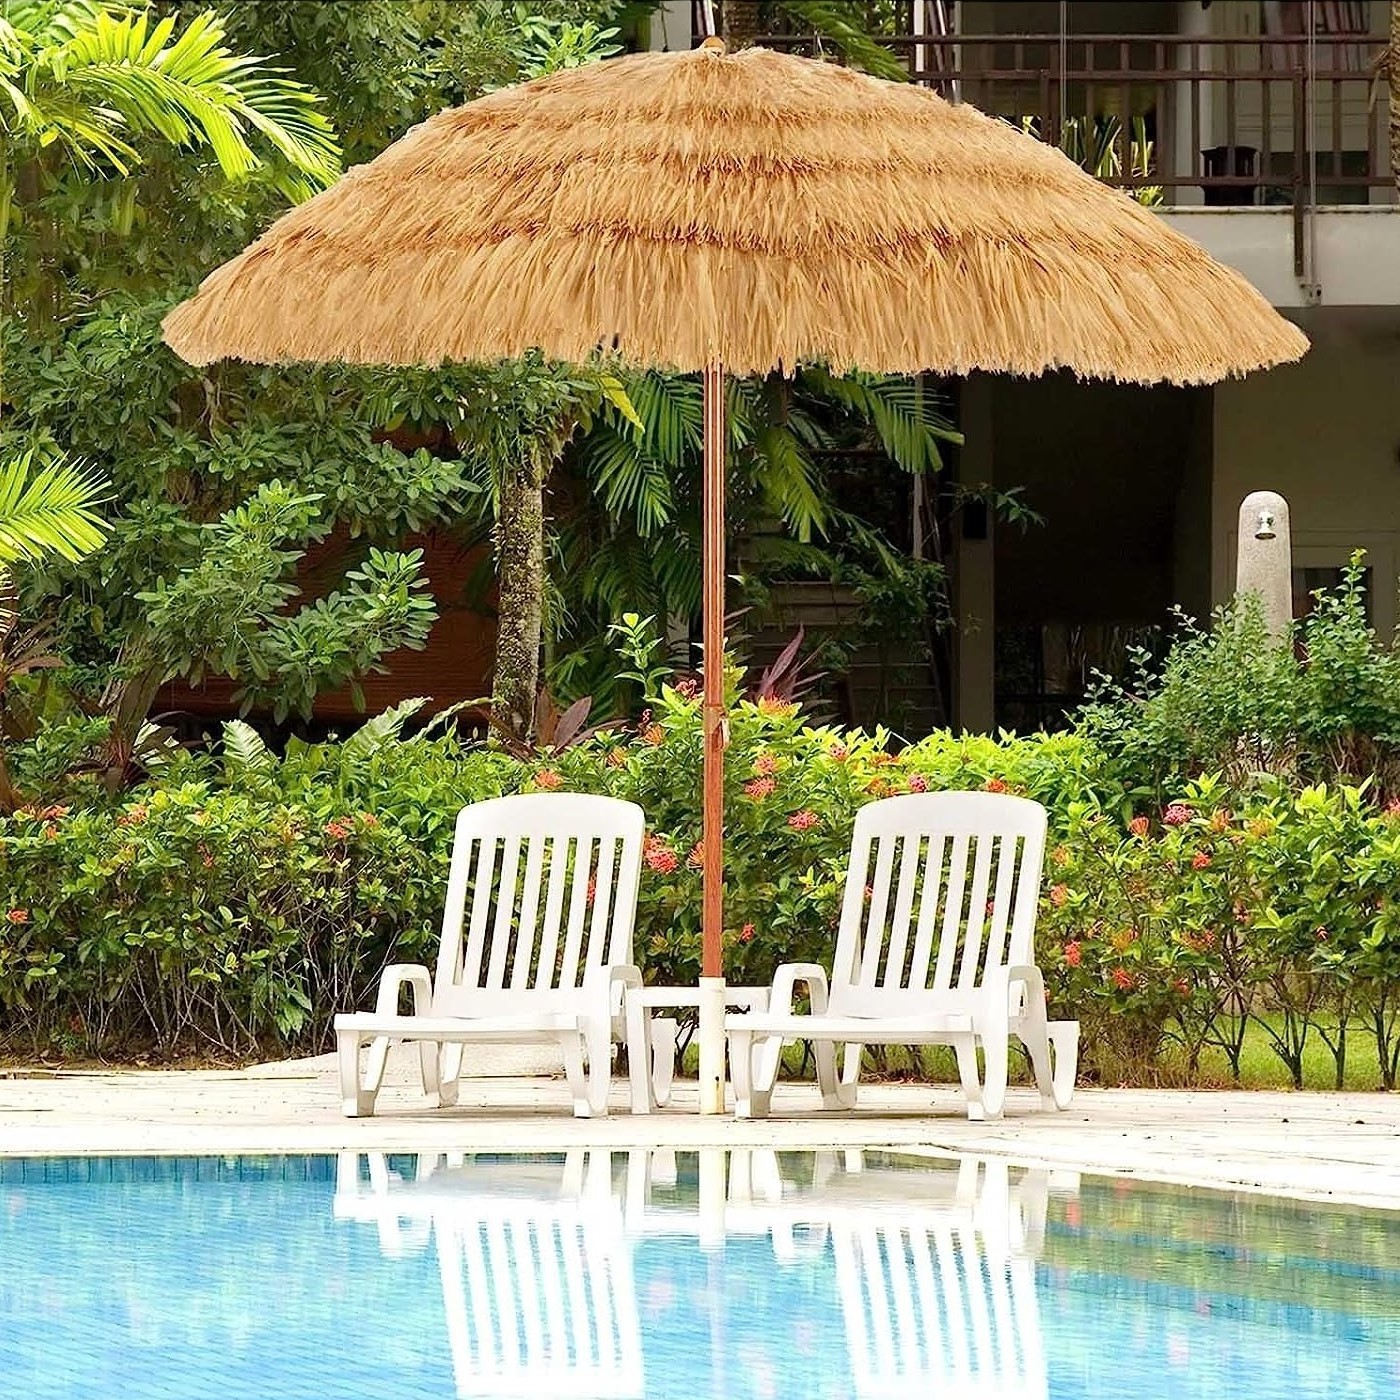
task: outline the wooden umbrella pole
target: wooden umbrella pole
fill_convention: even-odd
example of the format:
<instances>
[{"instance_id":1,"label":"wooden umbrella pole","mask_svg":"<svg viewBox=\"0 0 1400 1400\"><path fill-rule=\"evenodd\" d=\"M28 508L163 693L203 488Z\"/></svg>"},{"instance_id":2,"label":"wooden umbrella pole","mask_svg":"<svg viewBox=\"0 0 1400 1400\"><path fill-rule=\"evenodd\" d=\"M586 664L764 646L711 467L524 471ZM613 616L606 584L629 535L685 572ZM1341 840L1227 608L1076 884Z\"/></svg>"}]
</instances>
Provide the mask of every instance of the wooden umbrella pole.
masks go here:
<instances>
[{"instance_id":1,"label":"wooden umbrella pole","mask_svg":"<svg viewBox=\"0 0 1400 1400\"><path fill-rule=\"evenodd\" d=\"M725 418L723 368L715 361L703 370L703 609L704 685L702 966L699 991L699 1104L701 1113L716 1114L724 1112L725 1054L725 989L722 948L724 876L723 862L724 756L727 732L724 682L725 549Z\"/></svg>"}]
</instances>

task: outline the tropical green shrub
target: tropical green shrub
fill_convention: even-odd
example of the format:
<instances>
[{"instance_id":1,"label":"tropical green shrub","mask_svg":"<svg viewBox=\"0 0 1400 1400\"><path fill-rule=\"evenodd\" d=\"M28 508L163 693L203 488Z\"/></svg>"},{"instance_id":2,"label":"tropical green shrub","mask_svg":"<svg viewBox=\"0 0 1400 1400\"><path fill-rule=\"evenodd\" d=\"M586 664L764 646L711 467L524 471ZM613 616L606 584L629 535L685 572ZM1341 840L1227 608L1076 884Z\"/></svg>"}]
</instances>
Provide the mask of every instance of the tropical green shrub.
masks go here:
<instances>
[{"instance_id":1,"label":"tropical green shrub","mask_svg":"<svg viewBox=\"0 0 1400 1400\"><path fill-rule=\"evenodd\" d=\"M1122 683L1107 683L1077 717L1076 731L1102 745L1121 766L1125 781L1165 801L1174 785L1203 773L1220 772L1233 786L1248 786L1261 774L1275 774L1295 783L1372 780L1386 795L1400 791L1400 654L1380 642L1367 620L1364 559L1357 553L1336 588L1316 591L1311 612L1297 624L1286 643L1270 640L1256 600L1246 598L1218 611L1207 629L1185 619L1160 666L1148 653L1139 653L1132 674Z\"/></svg>"}]
</instances>

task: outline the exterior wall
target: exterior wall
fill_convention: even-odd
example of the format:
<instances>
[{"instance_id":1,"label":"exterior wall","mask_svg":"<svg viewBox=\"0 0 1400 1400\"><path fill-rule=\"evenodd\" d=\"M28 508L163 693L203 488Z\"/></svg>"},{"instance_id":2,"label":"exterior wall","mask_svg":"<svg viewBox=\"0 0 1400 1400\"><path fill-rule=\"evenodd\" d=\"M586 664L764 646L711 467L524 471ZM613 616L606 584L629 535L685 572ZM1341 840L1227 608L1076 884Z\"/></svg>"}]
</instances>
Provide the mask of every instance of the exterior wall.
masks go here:
<instances>
[{"instance_id":1,"label":"exterior wall","mask_svg":"<svg viewBox=\"0 0 1400 1400\"><path fill-rule=\"evenodd\" d=\"M1322 208L1311 215L1315 222L1314 294L1295 276L1292 209L1282 208L1169 208L1159 215L1172 227L1201 244L1216 259L1238 270L1276 306L1288 310L1317 304L1340 307L1400 306L1400 206L1375 204L1370 206Z\"/></svg>"},{"instance_id":2,"label":"exterior wall","mask_svg":"<svg viewBox=\"0 0 1400 1400\"><path fill-rule=\"evenodd\" d=\"M1235 517L1240 500L1253 489L1277 490L1289 500L1292 520L1295 569L1339 567L1354 547L1366 547L1372 569L1372 621L1382 636L1389 637L1395 629L1397 571L1400 567L1400 399L1400 318L1357 318L1323 314L1309 328L1315 347L1300 363L1218 387L1215 394L1212 574L1214 601L1223 602L1234 591Z\"/></svg>"}]
</instances>

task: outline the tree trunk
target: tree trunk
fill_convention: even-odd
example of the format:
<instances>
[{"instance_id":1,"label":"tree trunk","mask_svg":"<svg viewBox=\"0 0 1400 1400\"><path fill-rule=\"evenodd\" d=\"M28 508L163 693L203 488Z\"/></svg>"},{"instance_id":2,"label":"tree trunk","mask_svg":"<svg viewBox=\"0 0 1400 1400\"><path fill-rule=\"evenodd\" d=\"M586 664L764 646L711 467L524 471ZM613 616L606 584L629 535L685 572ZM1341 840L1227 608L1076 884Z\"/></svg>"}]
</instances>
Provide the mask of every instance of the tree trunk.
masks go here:
<instances>
[{"instance_id":1,"label":"tree trunk","mask_svg":"<svg viewBox=\"0 0 1400 1400\"><path fill-rule=\"evenodd\" d=\"M1390 7L1389 45L1385 60L1389 102L1389 135L1392 178L1400 192L1400 0L1392 0Z\"/></svg>"},{"instance_id":2,"label":"tree trunk","mask_svg":"<svg viewBox=\"0 0 1400 1400\"><path fill-rule=\"evenodd\" d=\"M760 0L723 0L719 25L722 37L731 52L754 43L761 33L760 12ZM1400 4L1400 0L1395 0L1395 4Z\"/></svg>"},{"instance_id":3,"label":"tree trunk","mask_svg":"<svg viewBox=\"0 0 1400 1400\"><path fill-rule=\"evenodd\" d=\"M530 736L538 687L545 575L543 486L545 473L540 463L532 458L502 476L496 533L499 592L496 655L493 689L493 713L496 721L520 739Z\"/></svg>"}]
</instances>

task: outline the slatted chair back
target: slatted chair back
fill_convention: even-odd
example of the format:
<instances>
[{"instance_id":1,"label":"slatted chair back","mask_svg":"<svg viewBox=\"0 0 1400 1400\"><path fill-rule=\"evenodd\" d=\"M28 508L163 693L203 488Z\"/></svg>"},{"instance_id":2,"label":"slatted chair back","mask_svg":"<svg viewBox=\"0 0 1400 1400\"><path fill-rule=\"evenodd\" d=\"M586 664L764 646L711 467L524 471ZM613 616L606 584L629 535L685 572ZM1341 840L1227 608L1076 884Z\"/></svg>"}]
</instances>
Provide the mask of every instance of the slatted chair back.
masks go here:
<instances>
[{"instance_id":1,"label":"slatted chair back","mask_svg":"<svg viewBox=\"0 0 1400 1400\"><path fill-rule=\"evenodd\" d=\"M936 1013L978 987L987 968L1030 962L1045 846L1046 816L1040 804L1010 795L976 792L910 794L869 803L857 814L830 991L830 1014L882 1017Z\"/></svg>"},{"instance_id":2,"label":"slatted chair back","mask_svg":"<svg viewBox=\"0 0 1400 1400\"><path fill-rule=\"evenodd\" d=\"M464 807L457 820L433 1000L434 1014L463 1016L575 1010L586 977L606 967L632 963L632 938L645 820L639 806L604 796L550 793L509 796Z\"/></svg>"}]
</instances>

